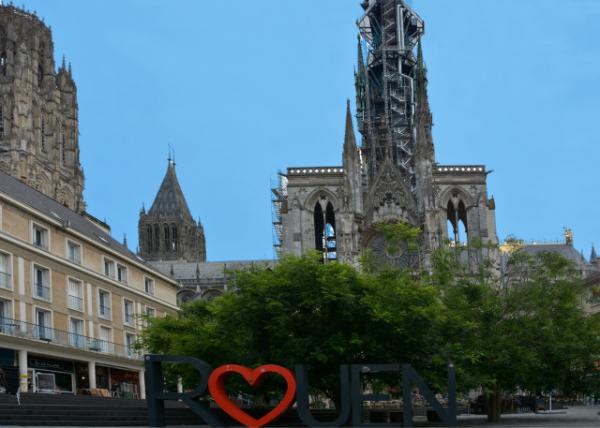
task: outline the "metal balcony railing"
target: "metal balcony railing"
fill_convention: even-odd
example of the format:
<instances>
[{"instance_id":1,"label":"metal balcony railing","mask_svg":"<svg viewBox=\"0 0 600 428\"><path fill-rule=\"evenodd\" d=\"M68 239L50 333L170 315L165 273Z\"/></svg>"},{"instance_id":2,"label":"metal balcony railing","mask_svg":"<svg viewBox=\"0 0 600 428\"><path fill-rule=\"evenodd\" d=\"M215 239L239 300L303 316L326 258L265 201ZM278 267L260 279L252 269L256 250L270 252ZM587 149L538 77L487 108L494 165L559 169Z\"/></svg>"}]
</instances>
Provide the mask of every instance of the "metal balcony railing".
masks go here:
<instances>
[{"instance_id":1,"label":"metal balcony railing","mask_svg":"<svg viewBox=\"0 0 600 428\"><path fill-rule=\"evenodd\" d=\"M99 315L103 317L103 318L110 319L111 317L111 308L108 306L103 305L99 305Z\"/></svg>"},{"instance_id":2,"label":"metal balcony railing","mask_svg":"<svg viewBox=\"0 0 600 428\"><path fill-rule=\"evenodd\" d=\"M125 313L124 319L124 323L128 325L133 325L134 323L134 315L131 313Z\"/></svg>"},{"instance_id":3,"label":"metal balcony railing","mask_svg":"<svg viewBox=\"0 0 600 428\"><path fill-rule=\"evenodd\" d=\"M47 251L48 250L48 246L47 243L42 240L34 240L33 244L37 247Z\"/></svg>"},{"instance_id":4,"label":"metal balcony railing","mask_svg":"<svg viewBox=\"0 0 600 428\"><path fill-rule=\"evenodd\" d=\"M79 334L21 321L10 318L0 317L0 334L27 339L31 339L62 346L101 353L109 354L115 356L136 359L141 359L141 355L132 345L128 346L93 338Z\"/></svg>"},{"instance_id":5,"label":"metal balcony railing","mask_svg":"<svg viewBox=\"0 0 600 428\"><path fill-rule=\"evenodd\" d=\"M81 265L81 258L79 255L70 253L72 254L69 254L68 259L70 261L73 263Z\"/></svg>"},{"instance_id":6,"label":"metal balcony railing","mask_svg":"<svg viewBox=\"0 0 600 428\"><path fill-rule=\"evenodd\" d=\"M37 283L39 284L34 284L34 296L45 300L50 300L50 288L47 286Z\"/></svg>"},{"instance_id":7,"label":"metal balcony railing","mask_svg":"<svg viewBox=\"0 0 600 428\"><path fill-rule=\"evenodd\" d=\"M0 272L0 288L9 289L10 291L11 287L11 274L4 272Z\"/></svg>"},{"instance_id":8,"label":"metal balcony railing","mask_svg":"<svg viewBox=\"0 0 600 428\"><path fill-rule=\"evenodd\" d=\"M84 310L83 309L83 299L79 297L73 295L69 295L68 298L68 306L70 309L74 309L80 311Z\"/></svg>"}]
</instances>

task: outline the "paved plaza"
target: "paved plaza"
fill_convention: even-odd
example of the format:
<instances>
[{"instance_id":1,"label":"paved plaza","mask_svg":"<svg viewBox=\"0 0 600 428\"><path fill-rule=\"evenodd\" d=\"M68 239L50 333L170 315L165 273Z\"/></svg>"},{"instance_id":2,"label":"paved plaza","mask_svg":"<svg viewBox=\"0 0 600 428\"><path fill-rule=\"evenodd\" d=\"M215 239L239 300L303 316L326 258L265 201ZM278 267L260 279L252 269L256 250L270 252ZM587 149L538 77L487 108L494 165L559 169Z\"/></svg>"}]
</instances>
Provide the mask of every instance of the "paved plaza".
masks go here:
<instances>
[{"instance_id":1,"label":"paved plaza","mask_svg":"<svg viewBox=\"0 0 600 428\"><path fill-rule=\"evenodd\" d=\"M508 427L581 427L585 428L592 427L600 427L600 417L598 413L600 410L600 406L577 406L565 410L560 413L544 414L545 413L513 414L507 414L503 415L500 422L492 424L487 423L485 415L458 416L458 427L464 427L476 428L491 427L497 428ZM424 426L433 426L431 425L421 425Z\"/></svg>"},{"instance_id":2,"label":"paved plaza","mask_svg":"<svg viewBox=\"0 0 600 428\"><path fill-rule=\"evenodd\" d=\"M458 421L458 427L481 428L526 427L559 427L594 428L600 427L600 417L598 413L600 410L600 406L571 407L562 413L544 414L545 413L532 414L513 414L503 415L501 422L492 424L487 423L485 416L481 415L459 416ZM439 427L440 425L427 424L418 420L420 418L415 418L415 427ZM207 425L197 425L195 426L187 426L187 428L209 428ZM0 428L12 428L1 424ZM21 427L20 428L43 428L41 427ZM172 428L186 428L180 425Z\"/></svg>"}]
</instances>

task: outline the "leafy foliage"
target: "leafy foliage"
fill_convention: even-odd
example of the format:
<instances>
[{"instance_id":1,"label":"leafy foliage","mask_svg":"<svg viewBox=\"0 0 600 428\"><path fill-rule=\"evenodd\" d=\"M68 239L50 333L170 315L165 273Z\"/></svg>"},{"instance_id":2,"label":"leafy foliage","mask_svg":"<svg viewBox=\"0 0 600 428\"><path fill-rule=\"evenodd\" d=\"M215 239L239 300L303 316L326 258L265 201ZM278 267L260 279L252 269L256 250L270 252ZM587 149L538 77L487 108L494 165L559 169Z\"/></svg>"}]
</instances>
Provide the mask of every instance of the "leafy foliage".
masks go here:
<instances>
[{"instance_id":1,"label":"leafy foliage","mask_svg":"<svg viewBox=\"0 0 600 428\"><path fill-rule=\"evenodd\" d=\"M249 366L271 363L292 367L301 362L309 369L312 388L336 400L339 389L339 364L371 362L410 362L436 390L444 390L446 383L445 367L448 362L455 363L459 389L466 391L479 386L496 403L502 393L519 389L537 392L559 389L567 393L590 390L600 350L600 326L598 318L586 315L580 307L581 281L571 263L555 254L526 255L517 248L510 255L501 274L491 260L461 262L463 253L449 247L433 253L431 271L426 273L390 268L359 272L349 265L337 263L323 263L319 254L314 253L301 257L286 257L273 268L259 267L234 273L232 290L210 301L196 301L184 306L178 315L153 320L143 336L143 345L152 352L197 356L214 366L233 362ZM382 225L382 232L394 243L401 239L416 239L418 231ZM196 381L192 373L185 373L190 386Z\"/></svg>"}]
</instances>

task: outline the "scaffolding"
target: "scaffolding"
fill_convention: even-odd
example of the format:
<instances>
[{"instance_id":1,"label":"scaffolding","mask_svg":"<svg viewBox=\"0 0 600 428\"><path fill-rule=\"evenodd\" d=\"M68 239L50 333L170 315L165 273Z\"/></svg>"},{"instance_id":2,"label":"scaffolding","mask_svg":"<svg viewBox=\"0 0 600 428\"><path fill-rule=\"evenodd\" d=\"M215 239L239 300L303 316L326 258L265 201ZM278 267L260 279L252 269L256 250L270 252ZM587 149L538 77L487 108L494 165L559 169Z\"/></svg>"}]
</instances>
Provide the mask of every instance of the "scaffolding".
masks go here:
<instances>
[{"instance_id":1,"label":"scaffolding","mask_svg":"<svg viewBox=\"0 0 600 428\"><path fill-rule=\"evenodd\" d=\"M273 238L274 258L276 259L280 258L282 249L283 233L282 214L287 213L287 185L288 181L287 176L280 172L278 174L278 178L275 182L271 181L271 207L273 230Z\"/></svg>"},{"instance_id":2,"label":"scaffolding","mask_svg":"<svg viewBox=\"0 0 600 428\"><path fill-rule=\"evenodd\" d=\"M414 136L415 82L417 70L417 60L415 49L424 31L423 21L407 4L405 0L372 0L363 2L364 14L357 24L359 29L359 61L356 79L359 130L363 136L363 150L369 175L373 179L384 160L388 158L396 165L413 190L415 186L414 161L413 157L415 140Z\"/></svg>"}]
</instances>

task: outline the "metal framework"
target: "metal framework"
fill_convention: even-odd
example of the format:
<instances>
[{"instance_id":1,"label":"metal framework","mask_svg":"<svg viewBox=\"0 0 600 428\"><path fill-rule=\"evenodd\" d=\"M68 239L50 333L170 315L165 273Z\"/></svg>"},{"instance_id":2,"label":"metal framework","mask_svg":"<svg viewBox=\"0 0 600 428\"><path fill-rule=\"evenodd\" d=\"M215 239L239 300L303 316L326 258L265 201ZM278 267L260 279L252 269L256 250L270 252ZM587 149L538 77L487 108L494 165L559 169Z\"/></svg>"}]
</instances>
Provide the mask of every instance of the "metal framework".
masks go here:
<instances>
[{"instance_id":1,"label":"metal framework","mask_svg":"<svg viewBox=\"0 0 600 428\"><path fill-rule=\"evenodd\" d=\"M359 129L363 137L363 150L370 178L374 176L385 159L390 157L393 164L398 166L402 175L414 190L415 183L413 154L415 141L414 134L415 81L417 70L417 59L414 51L424 31L423 21L407 4L405 0L371 0L363 2L364 14L357 24L359 29L359 62L356 77L357 101L357 110ZM366 63L363 59L363 51L366 51Z\"/></svg>"},{"instance_id":2,"label":"metal framework","mask_svg":"<svg viewBox=\"0 0 600 428\"><path fill-rule=\"evenodd\" d=\"M287 210L287 184L288 180L286 176L279 171L279 179L277 185L271 185L272 222L273 226L273 245L275 254L274 255L277 260L281 255L281 246L283 237L282 212Z\"/></svg>"}]
</instances>

